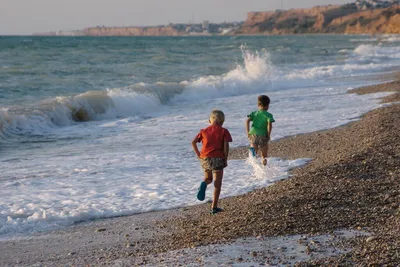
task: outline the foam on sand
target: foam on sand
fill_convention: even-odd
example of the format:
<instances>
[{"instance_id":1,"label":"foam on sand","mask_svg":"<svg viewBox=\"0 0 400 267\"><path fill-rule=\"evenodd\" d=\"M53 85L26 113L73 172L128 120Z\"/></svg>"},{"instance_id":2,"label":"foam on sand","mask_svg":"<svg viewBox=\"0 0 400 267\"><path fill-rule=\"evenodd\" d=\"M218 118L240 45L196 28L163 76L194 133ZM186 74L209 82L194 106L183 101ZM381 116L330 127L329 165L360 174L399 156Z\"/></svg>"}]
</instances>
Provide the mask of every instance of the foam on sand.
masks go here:
<instances>
[{"instance_id":1,"label":"foam on sand","mask_svg":"<svg viewBox=\"0 0 400 267\"><path fill-rule=\"evenodd\" d=\"M272 237L264 237L260 236L256 238L252 237L238 239L229 244L223 244L203 246L192 248L177 250L150 256L116 260L113 266L129 266L129 264L142 264L146 266L152 266L160 264L164 266L239 266L246 267L263 265L270 266L292 266L296 263L338 256L349 251L347 248L339 245L340 241L347 240L356 236L368 236L370 233L359 231L348 230L344 231L336 231L332 234L326 234L314 236L304 235L295 235Z\"/></svg>"}]
</instances>

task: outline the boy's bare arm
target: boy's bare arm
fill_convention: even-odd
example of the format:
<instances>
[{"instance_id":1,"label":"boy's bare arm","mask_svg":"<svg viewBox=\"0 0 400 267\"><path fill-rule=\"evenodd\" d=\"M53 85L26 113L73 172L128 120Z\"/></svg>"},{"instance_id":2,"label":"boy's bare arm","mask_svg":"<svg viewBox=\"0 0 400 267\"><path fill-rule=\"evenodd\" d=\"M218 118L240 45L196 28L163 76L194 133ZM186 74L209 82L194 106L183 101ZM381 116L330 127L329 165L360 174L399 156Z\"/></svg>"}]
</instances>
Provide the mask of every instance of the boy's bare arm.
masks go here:
<instances>
[{"instance_id":1,"label":"boy's bare arm","mask_svg":"<svg viewBox=\"0 0 400 267\"><path fill-rule=\"evenodd\" d=\"M273 122L268 122L267 126L268 134L268 139L271 139L272 123Z\"/></svg>"},{"instance_id":2,"label":"boy's bare arm","mask_svg":"<svg viewBox=\"0 0 400 267\"><path fill-rule=\"evenodd\" d=\"M225 162L227 162L229 154L229 142L224 141L224 150Z\"/></svg>"},{"instance_id":3,"label":"boy's bare arm","mask_svg":"<svg viewBox=\"0 0 400 267\"><path fill-rule=\"evenodd\" d=\"M246 134L249 135L250 128L250 124L251 120L250 118L247 118L246 123Z\"/></svg>"},{"instance_id":4,"label":"boy's bare arm","mask_svg":"<svg viewBox=\"0 0 400 267\"><path fill-rule=\"evenodd\" d=\"M197 137L195 137L192 142L192 146L194 151L196 154L198 158L200 158L200 154L199 150L197 146Z\"/></svg>"}]
</instances>

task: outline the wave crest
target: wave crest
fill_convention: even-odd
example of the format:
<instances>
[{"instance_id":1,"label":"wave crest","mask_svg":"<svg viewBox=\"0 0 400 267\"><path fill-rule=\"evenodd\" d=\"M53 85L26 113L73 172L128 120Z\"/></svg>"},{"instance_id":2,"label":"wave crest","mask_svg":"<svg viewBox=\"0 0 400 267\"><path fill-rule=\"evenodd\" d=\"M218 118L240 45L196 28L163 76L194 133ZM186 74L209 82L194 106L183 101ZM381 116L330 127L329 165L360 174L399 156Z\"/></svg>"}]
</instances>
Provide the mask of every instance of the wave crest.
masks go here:
<instances>
[{"instance_id":1,"label":"wave crest","mask_svg":"<svg viewBox=\"0 0 400 267\"><path fill-rule=\"evenodd\" d=\"M106 91L90 91L85 93L70 97L59 97L52 99L39 102L40 103L24 106L13 106L6 108L0 109L0 136L4 138L23 134L40 135L49 133L55 127L71 125L74 122L87 121L96 119L99 115L104 114L111 108L115 106L111 97L109 97Z\"/></svg>"},{"instance_id":2,"label":"wave crest","mask_svg":"<svg viewBox=\"0 0 400 267\"><path fill-rule=\"evenodd\" d=\"M36 135L42 135L51 132L54 127L67 126L76 122L80 122L125 116L143 115L154 111L165 105L188 101L192 102L207 99L265 91L274 76L274 68L269 59L269 54L266 50L253 52L247 46L240 46L243 62L237 64L235 68L219 76L210 76L200 77L191 81L184 81L177 83L172 83L157 82L152 84L138 83L121 88L117 88L100 91L90 91L74 96L63 96L26 106L16 106L0 109L0 136L5 138L15 135L31 134Z\"/></svg>"}]
</instances>

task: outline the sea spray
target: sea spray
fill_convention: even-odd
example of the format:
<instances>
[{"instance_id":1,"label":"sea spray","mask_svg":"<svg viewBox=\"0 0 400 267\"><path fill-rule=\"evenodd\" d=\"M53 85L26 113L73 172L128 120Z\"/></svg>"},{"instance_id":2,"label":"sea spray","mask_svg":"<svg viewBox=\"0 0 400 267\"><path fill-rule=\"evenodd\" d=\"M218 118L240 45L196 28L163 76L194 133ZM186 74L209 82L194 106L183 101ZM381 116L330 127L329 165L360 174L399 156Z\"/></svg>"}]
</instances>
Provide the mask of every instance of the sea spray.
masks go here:
<instances>
[{"instance_id":1,"label":"sea spray","mask_svg":"<svg viewBox=\"0 0 400 267\"><path fill-rule=\"evenodd\" d=\"M214 75L200 77L193 81L187 83L186 90L172 99L172 103L185 102L194 102L194 101L211 99L263 92L273 90L273 81L277 79L275 68L270 60L270 56L267 50L263 49L260 54L257 50L253 51L246 46L242 46L240 47L242 54L242 62L237 64L235 68L219 76L212 76Z\"/></svg>"},{"instance_id":2,"label":"sea spray","mask_svg":"<svg viewBox=\"0 0 400 267\"><path fill-rule=\"evenodd\" d=\"M53 99L48 99L32 104L21 106L13 106L4 108L0 115L1 136L5 138L12 135L45 135L51 133L54 127L69 126L77 122L81 122L132 116L152 117L154 112L165 109L163 106L170 105L178 105L183 102L196 102L200 100L212 99L261 92L272 89L272 81L274 77L274 68L269 59L269 53L264 49L261 53L251 51L247 46L241 46L243 63L238 63L233 70L219 76L207 76L198 78L192 81L183 81L178 83L168 82L158 82L150 84L141 82L123 87L96 91L89 91L73 96L60 96Z\"/></svg>"},{"instance_id":3,"label":"sea spray","mask_svg":"<svg viewBox=\"0 0 400 267\"><path fill-rule=\"evenodd\" d=\"M101 118L102 114L106 114L108 110L114 107L114 103L108 95L106 91L91 91L71 97L57 97L53 99L44 100L37 103L23 106L17 105L0 109L0 121L2 136L35 135L45 135L53 132L54 127L68 126L77 122L89 121Z\"/></svg>"},{"instance_id":4,"label":"sea spray","mask_svg":"<svg viewBox=\"0 0 400 267\"><path fill-rule=\"evenodd\" d=\"M378 82L375 74L388 71L400 64L396 56L397 42L350 42L351 36L264 36L151 38L144 37L74 38L34 37L36 47L20 46L15 50L0 50L0 123L7 133L0 140L0 237L56 229L78 222L156 210L198 205L196 191L203 172L191 149L190 142L198 131L207 126L209 111L217 107L226 113L225 127L230 130L234 141L232 148L248 144L244 129L244 122L249 111L255 110L257 94L264 93L271 97L270 111L277 117L272 139L335 127L357 119L364 113L379 106L377 96L346 94L349 88ZM268 166L254 176L254 167L243 160L230 160L224 172L224 182L221 197L236 196L270 185L275 181L288 178L288 170L306 163L304 159L290 160L268 158ZM377 46L374 54L368 55L368 49L353 53L362 43ZM269 172L277 172L276 178ZM244 44L248 49L239 49Z\"/></svg>"},{"instance_id":5,"label":"sea spray","mask_svg":"<svg viewBox=\"0 0 400 267\"><path fill-rule=\"evenodd\" d=\"M258 50L245 45L240 45L241 59L234 68L220 75L203 76L178 82L135 83L124 87L85 92L72 96L60 96L40 101L36 103L3 107L0 113L0 136L4 139L17 135L45 135L53 133L54 128L73 125L78 122L120 118L120 117L139 116L143 118L153 117L155 112L163 111L171 105L179 105L183 103L197 103L198 101L269 92L289 89L294 87L299 88L314 86L325 86L331 77L340 76L345 73L352 74L377 70L384 68L390 68L392 64L382 64L371 63L372 60L388 61L388 52L394 57L400 58L400 51L398 47L382 47L369 44L363 44L357 46L344 65L339 64L319 66L310 66L299 69L295 68L289 71L277 68L271 61L271 53L265 48ZM371 64L361 64L369 61Z\"/></svg>"},{"instance_id":6,"label":"sea spray","mask_svg":"<svg viewBox=\"0 0 400 267\"><path fill-rule=\"evenodd\" d=\"M279 176L282 172L282 171L279 166L280 165L276 165L276 159L273 160L268 162L267 166L265 166L261 163L260 158L254 157L250 152L249 155L247 159L246 160L246 164L251 166L252 172L251 177L253 177L257 179L262 179L271 180L271 183L279 177Z\"/></svg>"}]
</instances>

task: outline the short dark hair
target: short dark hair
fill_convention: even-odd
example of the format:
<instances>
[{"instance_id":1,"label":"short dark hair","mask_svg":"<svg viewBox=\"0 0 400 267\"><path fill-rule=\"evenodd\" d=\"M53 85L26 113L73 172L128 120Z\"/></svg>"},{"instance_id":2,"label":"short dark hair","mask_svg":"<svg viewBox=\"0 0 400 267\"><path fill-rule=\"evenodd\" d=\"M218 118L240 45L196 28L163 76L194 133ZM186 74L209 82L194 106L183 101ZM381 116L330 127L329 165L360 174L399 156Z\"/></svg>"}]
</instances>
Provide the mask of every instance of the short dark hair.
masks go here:
<instances>
[{"instance_id":1,"label":"short dark hair","mask_svg":"<svg viewBox=\"0 0 400 267\"><path fill-rule=\"evenodd\" d=\"M270 98L268 96L264 95L260 95L259 97L258 95L258 105L264 107L265 107L269 106L270 102Z\"/></svg>"}]
</instances>

